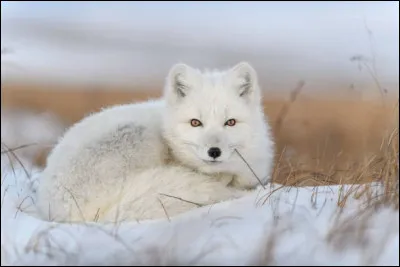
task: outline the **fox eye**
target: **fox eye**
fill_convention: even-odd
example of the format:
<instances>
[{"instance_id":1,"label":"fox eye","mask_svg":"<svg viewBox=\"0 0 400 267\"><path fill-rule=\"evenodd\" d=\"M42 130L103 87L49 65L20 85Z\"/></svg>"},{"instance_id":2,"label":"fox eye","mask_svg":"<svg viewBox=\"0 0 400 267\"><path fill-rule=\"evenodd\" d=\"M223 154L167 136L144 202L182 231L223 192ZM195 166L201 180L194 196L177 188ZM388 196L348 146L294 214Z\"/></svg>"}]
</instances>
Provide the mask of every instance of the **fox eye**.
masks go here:
<instances>
[{"instance_id":1,"label":"fox eye","mask_svg":"<svg viewBox=\"0 0 400 267\"><path fill-rule=\"evenodd\" d=\"M230 119L226 121L225 124L226 126L230 126L231 127L235 125L236 124L236 120L234 119Z\"/></svg>"},{"instance_id":2,"label":"fox eye","mask_svg":"<svg viewBox=\"0 0 400 267\"><path fill-rule=\"evenodd\" d=\"M202 124L199 120L195 119L192 119L190 122L191 126L193 127L197 127L202 126Z\"/></svg>"}]
</instances>

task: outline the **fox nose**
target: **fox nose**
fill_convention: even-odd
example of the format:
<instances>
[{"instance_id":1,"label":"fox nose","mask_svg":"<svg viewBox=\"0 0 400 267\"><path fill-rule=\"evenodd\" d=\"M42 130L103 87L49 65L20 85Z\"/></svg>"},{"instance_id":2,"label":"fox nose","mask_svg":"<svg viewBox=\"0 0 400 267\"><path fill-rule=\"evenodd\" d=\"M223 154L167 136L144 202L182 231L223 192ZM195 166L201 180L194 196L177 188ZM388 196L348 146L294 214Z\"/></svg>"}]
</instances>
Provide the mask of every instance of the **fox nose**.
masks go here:
<instances>
[{"instance_id":1,"label":"fox nose","mask_svg":"<svg viewBox=\"0 0 400 267\"><path fill-rule=\"evenodd\" d=\"M216 147L211 147L208 151L208 155L213 158L215 159L219 157L221 155L221 151L220 148Z\"/></svg>"}]
</instances>

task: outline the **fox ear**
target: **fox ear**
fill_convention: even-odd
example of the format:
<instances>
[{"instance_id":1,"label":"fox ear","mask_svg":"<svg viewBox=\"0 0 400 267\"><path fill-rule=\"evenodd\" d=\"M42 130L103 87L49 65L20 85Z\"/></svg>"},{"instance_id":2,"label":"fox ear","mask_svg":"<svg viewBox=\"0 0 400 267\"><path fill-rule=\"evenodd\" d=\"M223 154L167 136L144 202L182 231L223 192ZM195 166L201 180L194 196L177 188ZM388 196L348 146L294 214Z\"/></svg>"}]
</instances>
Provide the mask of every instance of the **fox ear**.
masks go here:
<instances>
[{"instance_id":1,"label":"fox ear","mask_svg":"<svg viewBox=\"0 0 400 267\"><path fill-rule=\"evenodd\" d=\"M173 66L170 70L167 79L166 94L168 98L177 100L186 97L190 90L191 90L190 79L193 72L193 69L189 66L183 63L178 63Z\"/></svg>"},{"instance_id":2,"label":"fox ear","mask_svg":"<svg viewBox=\"0 0 400 267\"><path fill-rule=\"evenodd\" d=\"M259 88L257 74L253 67L247 62L241 62L230 69L235 81L235 89L238 90L238 95L249 100L258 101L260 98L260 90Z\"/></svg>"}]
</instances>

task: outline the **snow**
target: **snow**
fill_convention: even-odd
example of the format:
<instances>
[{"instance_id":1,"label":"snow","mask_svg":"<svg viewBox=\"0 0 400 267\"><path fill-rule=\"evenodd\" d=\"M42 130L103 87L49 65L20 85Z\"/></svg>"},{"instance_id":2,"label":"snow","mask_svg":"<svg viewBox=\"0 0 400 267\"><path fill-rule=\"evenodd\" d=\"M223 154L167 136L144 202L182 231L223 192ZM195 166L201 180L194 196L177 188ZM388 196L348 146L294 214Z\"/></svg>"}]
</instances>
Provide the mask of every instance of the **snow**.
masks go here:
<instances>
[{"instance_id":1,"label":"snow","mask_svg":"<svg viewBox=\"0 0 400 267\"><path fill-rule=\"evenodd\" d=\"M364 216L355 216L363 199L349 198L341 216L336 220L337 204L339 193L348 190L350 186L334 186L293 188L270 185L265 190L261 188L247 197L193 210L174 218L137 222L125 222L115 226L96 223L76 224L60 224L39 220L28 210L24 212L18 211L19 203L29 195L34 199L35 178L39 177L41 170L33 169L33 179L27 179L21 168L17 168L14 173L2 170L1 242L2 250L2 265L175 265L258 265L262 264L283 265L399 265L399 212L388 208L375 211L368 221ZM334 238L329 241L329 233L344 222L346 218L350 218L350 226L335 230ZM366 232L365 236L358 235L360 229ZM23 209L28 207L30 202L25 200ZM376 187L379 192L379 185L371 185Z\"/></svg>"},{"instance_id":2,"label":"snow","mask_svg":"<svg viewBox=\"0 0 400 267\"><path fill-rule=\"evenodd\" d=\"M1 161L2 171L4 166L5 167L11 164L18 164L18 160L20 160L24 166L29 166L30 162L34 161L39 156L41 151L51 148L65 130L66 127L58 116L51 113L43 112L33 112L32 110L20 108L1 108L1 133L2 151L13 150L13 153L2 154Z\"/></svg>"}]
</instances>

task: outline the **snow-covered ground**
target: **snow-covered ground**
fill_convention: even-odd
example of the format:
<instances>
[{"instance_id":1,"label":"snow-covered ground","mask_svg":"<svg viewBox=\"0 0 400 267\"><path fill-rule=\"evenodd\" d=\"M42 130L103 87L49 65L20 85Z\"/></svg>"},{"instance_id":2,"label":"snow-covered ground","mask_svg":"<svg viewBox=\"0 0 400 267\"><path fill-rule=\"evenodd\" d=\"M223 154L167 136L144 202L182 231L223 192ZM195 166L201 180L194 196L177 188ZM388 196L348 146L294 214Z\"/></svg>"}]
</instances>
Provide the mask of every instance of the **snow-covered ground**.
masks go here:
<instances>
[{"instance_id":1,"label":"snow-covered ground","mask_svg":"<svg viewBox=\"0 0 400 267\"><path fill-rule=\"evenodd\" d=\"M1 108L1 151L2 149L1 164L2 168L10 164L19 164L18 161L22 161L23 165L28 164L35 160L39 156L41 152L45 151L51 148L57 141L66 128L62 121L54 114L45 112L33 112L32 110L21 108ZM12 151L12 153L2 153L5 151Z\"/></svg>"},{"instance_id":2,"label":"snow-covered ground","mask_svg":"<svg viewBox=\"0 0 400 267\"><path fill-rule=\"evenodd\" d=\"M197 209L174 218L136 223L122 223L117 226L92 223L77 225L51 223L39 220L29 213L34 197L32 190L35 186L35 180L26 179L26 173L19 168L13 171L2 171L1 242L2 250L2 265L22 264L27 265L172 265L257 265L261 264L284 265L399 265L399 212L388 208L376 211L371 215L357 215L363 199L356 200L350 197L340 217L337 213L337 203L340 194L349 189L350 186L311 187L299 188L281 188L277 185L272 185L265 189L261 189L245 198ZM32 176L39 177L40 171L36 170Z\"/></svg>"}]
</instances>

